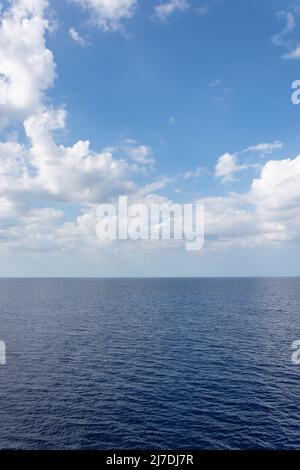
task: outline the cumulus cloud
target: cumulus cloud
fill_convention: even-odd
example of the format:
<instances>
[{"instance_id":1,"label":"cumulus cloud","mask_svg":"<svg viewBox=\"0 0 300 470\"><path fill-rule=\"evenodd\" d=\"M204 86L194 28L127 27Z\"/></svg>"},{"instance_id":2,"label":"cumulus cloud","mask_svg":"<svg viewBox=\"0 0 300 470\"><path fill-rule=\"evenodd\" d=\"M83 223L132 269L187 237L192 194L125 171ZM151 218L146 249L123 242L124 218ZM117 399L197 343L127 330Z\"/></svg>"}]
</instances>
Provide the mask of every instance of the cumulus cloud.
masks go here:
<instances>
[{"instance_id":1,"label":"cumulus cloud","mask_svg":"<svg viewBox=\"0 0 300 470\"><path fill-rule=\"evenodd\" d=\"M207 244L216 249L222 249L235 246L257 246L261 245L270 246L300 240L300 155L293 159L273 160L268 161L262 168L259 176L252 181L250 191L243 193L232 193L223 197L214 197L204 198L200 200L205 206Z\"/></svg>"},{"instance_id":2,"label":"cumulus cloud","mask_svg":"<svg viewBox=\"0 0 300 470\"><path fill-rule=\"evenodd\" d=\"M248 164L239 164L238 161L237 156L234 154L225 153L224 155L220 156L217 162L215 169L215 175L217 178L221 178L223 182L228 182L234 180L234 174L240 171L248 168Z\"/></svg>"},{"instance_id":3,"label":"cumulus cloud","mask_svg":"<svg viewBox=\"0 0 300 470\"><path fill-rule=\"evenodd\" d=\"M291 209L298 208L300 204L300 155L294 159L274 160L270 160L264 165L259 178L253 180L251 191L251 197L254 202L268 209Z\"/></svg>"},{"instance_id":4,"label":"cumulus cloud","mask_svg":"<svg viewBox=\"0 0 300 470\"><path fill-rule=\"evenodd\" d=\"M112 201L120 194L133 194L139 192L139 186L133 181L135 177L145 172L144 168L155 163L150 147L130 140L123 146L107 148L99 152L92 151L89 140L80 140L69 146L58 144L54 136L66 126L67 113L63 107L55 109L45 105L42 93L53 83L55 75L55 66L52 53L46 48L45 39L48 23L45 17L47 2L43 0L15 0L3 14L0 30L1 49L0 62L2 80L7 80L6 94L8 98L5 110L22 111L18 116L22 119L26 140L21 143L9 140L0 142L0 218L2 222L0 234L4 246L13 249L21 248L46 250L57 249L64 249L65 245L73 246L76 235L81 242L85 236L87 245L90 238L97 244L92 213L98 203ZM52 207L61 205L76 212L83 211L73 222L66 219L64 212ZM18 99L19 93L26 96L26 103ZM106 5L109 11L115 11L111 3ZM143 190L145 195L152 189L145 186Z\"/></svg>"},{"instance_id":5,"label":"cumulus cloud","mask_svg":"<svg viewBox=\"0 0 300 470\"><path fill-rule=\"evenodd\" d=\"M114 202L120 194L132 195L132 197L144 197L152 191L166 184L159 182L153 185L138 186L134 181L137 174L141 173L151 152L147 146L128 143L123 158L117 158L114 153L121 150L105 149L101 152L92 152L89 141L77 141L74 145L67 147L56 143L52 133L65 125L66 113L64 109L44 111L25 120L24 126L29 144L21 144L13 142L0 142L0 196L0 220L5 222L0 231L3 246L9 249L62 252L80 247L81 250L95 250L99 245L95 230L96 226L95 209L100 202ZM70 209L75 212L84 211L72 221L66 219L64 212L52 206L63 205L68 213ZM46 206L41 208L35 207L37 200L39 206Z\"/></svg>"},{"instance_id":6,"label":"cumulus cloud","mask_svg":"<svg viewBox=\"0 0 300 470\"><path fill-rule=\"evenodd\" d=\"M155 16L161 21L166 21L169 17L171 15L177 12L182 12L189 8L189 4L188 0L170 0L156 5L154 10L155 12Z\"/></svg>"},{"instance_id":7,"label":"cumulus cloud","mask_svg":"<svg viewBox=\"0 0 300 470\"><path fill-rule=\"evenodd\" d=\"M255 208L252 210L247 209L237 200L231 197L217 198L205 199L201 202L205 205L206 211L206 223L205 227L206 239L206 246L210 249L215 250L222 250L234 247L239 247L274 246L292 240L293 238L286 225L276 219L266 218L264 214L258 212Z\"/></svg>"},{"instance_id":8,"label":"cumulus cloud","mask_svg":"<svg viewBox=\"0 0 300 470\"><path fill-rule=\"evenodd\" d=\"M56 144L52 132L65 126L66 113L64 109L44 111L40 114L34 115L25 120L24 127L30 146L7 142L0 144L2 148L0 163L0 190L11 194L23 192L25 194L38 196L44 199L83 204L96 203L111 199L120 193L126 194L134 191L135 185L130 176L134 176L139 169L137 163L144 166L150 150L147 146L129 147L127 152L131 152L135 161L132 165L124 153L124 158L114 158L114 149L105 149L101 152L95 152L91 150L89 141L78 140L74 145L67 147Z\"/></svg>"},{"instance_id":9,"label":"cumulus cloud","mask_svg":"<svg viewBox=\"0 0 300 470\"><path fill-rule=\"evenodd\" d=\"M35 111L41 104L44 92L53 84L55 76L55 65L52 52L45 46L45 34L50 25L43 15L49 3L45 0L15 0L9 9L1 14L0 35L0 79L2 104L0 110L0 117L4 125L9 118L22 118Z\"/></svg>"},{"instance_id":10,"label":"cumulus cloud","mask_svg":"<svg viewBox=\"0 0 300 470\"><path fill-rule=\"evenodd\" d=\"M277 140L272 143L260 143L249 147L233 154L226 153L220 156L215 167L215 177L220 178L224 182L229 182L235 180L235 174L243 170L252 168L256 168L259 166L257 164L247 161L249 162L239 163L238 155L246 153L255 154L262 156L266 156L271 154L275 151L283 148L283 143Z\"/></svg>"},{"instance_id":11,"label":"cumulus cloud","mask_svg":"<svg viewBox=\"0 0 300 470\"><path fill-rule=\"evenodd\" d=\"M204 198L199 201L205 206L205 233L207 246L213 249L222 249L227 248L233 245L237 246L243 244L244 246L258 243L258 238L261 234L263 230L262 226L257 225L257 219L254 208L246 209L243 199L240 195L232 194L232 195L221 197L212 197Z\"/></svg>"},{"instance_id":12,"label":"cumulus cloud","mask_svg":"<svg viewBox=\"0 0 300 470\"><path fill-rule=\"evenodd\" d=\"M133 16L137 6L137 0L71 0L89 12L92 20L102 31L115 31L121 29L124 21L132 17Z\"/></svg>"},{"instance_id":13,"label":"cumulus cloud","mask_svg":"<svg viewBox=\"0 0 300 470\"><path fill-rule=\"evenodd\" d=\"M57 131L65 129L67 114L64 108L53 109L44 105L43 94L53 83L55 76L55 65L52 53L46 48L45 35L49 25L45 17L47 2L43 0L15 0L3 14L0 29L0 72L7 99L4 109L6 115L23 118L26 141L9 140L0 142L0 236L3 250L50 251L62 253L79 247L93 251L104 245L95 236L95 211L98 203L113 201L121 194L129 194L133 202L153 202L167 201L160 193L173 180L163 176L145 184L139 180L155 163L150 147L133 140L95 152L88 140L79 140L68 146L57 143ZM199 200L205 205L207 246L218 250L233 246L254 246L262 244L287 243L300 237L300 156L293 159L270 160L263 165L259 174L252 182L248 191L243 193L230 193L222 197L208 197ZM105 1L80 3L98 5L103 18L99 24L103 29L119 29L122 21L131 15L136 2ZM249 163L239 163L238 154L226 153L219 158L215 170L215 176L226 182L232 181L238 172L250 167ZM272 143L262 143L246 148L244 152L267 155L282 148L280 140ZM202 175L202 167L181 174L182 180L188 180ZM21 84L19 73L26 79ZM174 11L169 6L167 16ZM117 15L117 6L123 6Z\"/></svg>"}]
</instances>

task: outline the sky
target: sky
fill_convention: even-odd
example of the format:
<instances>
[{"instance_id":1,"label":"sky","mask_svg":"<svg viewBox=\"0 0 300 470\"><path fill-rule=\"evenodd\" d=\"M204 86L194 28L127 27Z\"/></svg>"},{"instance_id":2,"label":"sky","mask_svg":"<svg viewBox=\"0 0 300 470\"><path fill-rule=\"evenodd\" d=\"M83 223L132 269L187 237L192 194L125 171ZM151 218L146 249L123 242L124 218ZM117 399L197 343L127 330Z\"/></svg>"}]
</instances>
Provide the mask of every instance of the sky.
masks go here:
<instances>
[{"instance_id":1,"label":"sky","mask_svg":"<svg viewBox=\"0 0 300 470\"><path fill-rule=\"evenodd\" d=\"M1 1L0 46L0 277L94 276L98 277L184 276L300 276L300 106L292 102L293 82L300 79L300 0L13 0ZM150 205L156 202L203 204L205 209L205 245L200 252L186 252L184 243L148 241L100 241L96 235L96 208L103 203L113 203L126 194L130 202Z\"/></svg>"}]
</instances>

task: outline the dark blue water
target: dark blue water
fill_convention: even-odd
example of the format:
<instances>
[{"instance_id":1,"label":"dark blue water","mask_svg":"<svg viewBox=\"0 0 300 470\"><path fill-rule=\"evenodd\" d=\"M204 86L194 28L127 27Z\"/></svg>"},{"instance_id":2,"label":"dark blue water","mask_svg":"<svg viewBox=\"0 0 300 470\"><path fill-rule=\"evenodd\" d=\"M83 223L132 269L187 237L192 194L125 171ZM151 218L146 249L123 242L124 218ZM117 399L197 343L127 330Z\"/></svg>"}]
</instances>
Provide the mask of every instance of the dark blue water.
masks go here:
<instances>
[{"instance_id":1,"label":"dark blue water","mask_svg":"<svg viewBox=\"0 0 300 470\"><path fill-rule=\"evenodd\" d=\"M300 337L300 279L237 279L79 280L0 280L0 339L7 343L7 367L0 366L0 448L43 449L162 449L192 448L197 449L262 448L283 449L300 448L300 367L291 363L291 343Z\"/></svg>"}]
</instances>

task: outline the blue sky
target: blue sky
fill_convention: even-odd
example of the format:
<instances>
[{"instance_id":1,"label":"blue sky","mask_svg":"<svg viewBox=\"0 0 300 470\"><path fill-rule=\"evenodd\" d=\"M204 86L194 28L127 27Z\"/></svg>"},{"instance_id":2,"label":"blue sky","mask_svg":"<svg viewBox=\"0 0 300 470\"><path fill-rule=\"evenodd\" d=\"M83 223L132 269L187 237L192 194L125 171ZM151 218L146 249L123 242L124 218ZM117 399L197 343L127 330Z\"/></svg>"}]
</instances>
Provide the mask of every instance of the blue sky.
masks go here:
<instances>
[{"instance_id":1,"label":"blue sky","mask_svg":"<svg viewBox=\"0 0 300 470\"><path fill-rule=\"evenodd\" d=\"M0 106L1 139L0 160L0 251L2 276L175 276L238 275L299 275L300 183L300 107L291 103L291 83L300 78L300 1L266 0L138 0L51 0L16 0L3 3L0 37L0 82L6 93L5 103ZM205 205L207 216L205 249L199 254L186 253L180 246L115 244L99 247L93 231L93 212L97 204L114 200L121 194L129 194L133 201L155 198L182 203L200 201ZM134 159L143 152L148 162L134 164ZM89 146L79 143L89 140Z\"/></svg>"},{"instance_id":2,"label":"blue sky","mask_svg":"<svg viewBox=\"0 0 300 470\"><path fill-rule=\"evenodd\" d=\"M209 2L210 8L206 14L199 14L192 9L175 15L163 23L150 19L153 12L153 2L141 1L137 13L126 25L126 40L121 33L102 33L85 25L87 18L72 4L65 2L52 2L66 29L75 25L82 34L88 35L91 47L81 48L72 42L64 28L57 30L51 39L51 47L54 52L59 74L53 94L55 100L59 105L65 96L70 116L69 121L70 137L74 138L83 133L99 148L128 137L138 136L139 140L149 142L159 156L157 168L163 172L186 168L187 159L190 165L206 164L214 165L216 158L225 151L233 152L256 142L296 138L295 146L299 144L297 126L300 121L298 109L293 107L290 100L290 84L298 75L298 61L283 61L279 58L285 51L285 47L275 47L270 38L284 27L284 20L277 17L277 12L286 9L286 1L225 1ZM169 125L169 120L173 115L176 119L176 126ZM212 87L208 86L218 79L219 85ZM195 1L195 7L204 3Z\"/></svg>"}]
</instances>

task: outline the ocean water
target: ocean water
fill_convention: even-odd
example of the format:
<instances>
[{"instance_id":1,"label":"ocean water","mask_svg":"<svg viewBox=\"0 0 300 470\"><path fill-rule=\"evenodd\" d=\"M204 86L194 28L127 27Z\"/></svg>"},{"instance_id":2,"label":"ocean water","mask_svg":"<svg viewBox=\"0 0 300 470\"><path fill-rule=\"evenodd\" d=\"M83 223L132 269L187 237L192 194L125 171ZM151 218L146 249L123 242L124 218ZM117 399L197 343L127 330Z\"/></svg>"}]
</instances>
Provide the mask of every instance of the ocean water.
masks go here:
<instances>
[{"instance_id":1,"label":"ocean water","mask_svg":"<svg viewBox=\"0 0 300 470\"><path fill-rule=\"evenodd\" d=\"M154 280L29 279L27 280L0 280L0 339L7 343L7 366L0 366L0 449L270 449L300 449L300 366L293 365L291 343L300 338L300 279L158 279Z\"/></svg>"}]
</instances>

